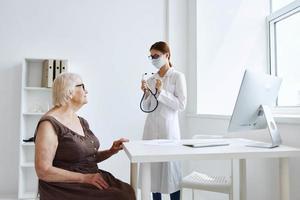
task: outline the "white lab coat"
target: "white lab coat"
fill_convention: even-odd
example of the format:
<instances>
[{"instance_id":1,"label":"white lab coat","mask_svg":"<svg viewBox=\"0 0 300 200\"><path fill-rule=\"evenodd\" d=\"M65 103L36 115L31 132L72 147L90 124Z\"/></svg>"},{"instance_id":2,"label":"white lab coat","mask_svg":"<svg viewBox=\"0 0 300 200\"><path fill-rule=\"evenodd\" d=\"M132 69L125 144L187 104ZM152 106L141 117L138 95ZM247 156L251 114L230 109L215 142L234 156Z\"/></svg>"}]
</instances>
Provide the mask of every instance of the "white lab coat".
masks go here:
<instances>
[{"instance_id":1,"label":"white lab coat","mask_svg":"<svg viewBox=\"0 0 300 200\"><path fill-rule=\"evenodd\" d=\"M155 92L156 79L161 79L163 84L162 89L157 98L159 102L157 109L153 112L148 114L145 123L143 137L144 140L159 139L165 139L180 140L180 131L178 117L178 111L184 111L186 104L186 82L184 74L175 70L172 66L166 73L164 77L160 77L157 73L147 80L148 85L151 90ZM180 190L181 174L181 169L179 160L174 162L154 163L151 164L151 192L170 193ZM156 102L152 95L149 95L144 101L143 105L144 109L149 110L155 106ZM141 174L142 172L142 164L141 166Z\"/></svg>"}]
</instances>

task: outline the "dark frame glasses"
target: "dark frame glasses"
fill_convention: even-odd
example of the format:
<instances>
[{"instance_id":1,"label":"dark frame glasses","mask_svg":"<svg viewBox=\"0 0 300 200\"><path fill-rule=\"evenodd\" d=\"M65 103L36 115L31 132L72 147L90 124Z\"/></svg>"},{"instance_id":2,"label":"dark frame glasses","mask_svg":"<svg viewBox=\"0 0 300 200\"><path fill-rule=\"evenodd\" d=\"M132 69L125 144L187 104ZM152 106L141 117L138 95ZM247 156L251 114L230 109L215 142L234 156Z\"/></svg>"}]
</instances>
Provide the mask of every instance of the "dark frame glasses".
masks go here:
<instances>
[{"instance_id":1,"label":"dark frame glasses","mask_svg":"<svg viewBox=\"0 0 300 200\"><path fill-rule=\"evenodd\" d=\"M152 60L153 59L157 59L162 55L155 54L153 55L149 55L148 58Z\"/></svg>"},{"instance_id":2,"label":"dark frame glasses","mask_svg":"<svg viewBox=\"0 0 300 200\"><path fill-rule=\"evenodd\" d=\"M75 87L82 87L84 91L86 91L85 86L83 83L81 84L75 85Z\"/></svg>"}]
</instances>

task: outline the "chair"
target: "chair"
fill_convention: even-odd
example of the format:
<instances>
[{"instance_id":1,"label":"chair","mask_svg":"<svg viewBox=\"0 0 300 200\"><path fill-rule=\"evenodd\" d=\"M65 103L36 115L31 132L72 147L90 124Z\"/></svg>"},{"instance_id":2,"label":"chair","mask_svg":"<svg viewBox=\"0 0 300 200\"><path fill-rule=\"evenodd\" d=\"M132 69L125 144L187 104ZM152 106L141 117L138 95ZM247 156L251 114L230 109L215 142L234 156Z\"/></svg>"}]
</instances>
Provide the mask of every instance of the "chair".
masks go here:
<instances>
[{"instance_id":1,"label":"chair","mask_svg":"<svg viewBox=\"0 0 300 200\"><path fill-rule=\"evenodd\" d=\"M192 190L192 199L194 200L194 190L202 190L221 193L224 193L229 195L229 200L232 200L233 198L232 175L232 168L233 166L231 161L231 175L229 176L212 176L194 171L188 175L183 178L181 184L181 198L179 199L183 200L182 196L183 194L183 188L193 189ZM196 135L192 138L195 139L212 139L223 138L222 136L216 135Z\"/></svg>"}]
</instances>

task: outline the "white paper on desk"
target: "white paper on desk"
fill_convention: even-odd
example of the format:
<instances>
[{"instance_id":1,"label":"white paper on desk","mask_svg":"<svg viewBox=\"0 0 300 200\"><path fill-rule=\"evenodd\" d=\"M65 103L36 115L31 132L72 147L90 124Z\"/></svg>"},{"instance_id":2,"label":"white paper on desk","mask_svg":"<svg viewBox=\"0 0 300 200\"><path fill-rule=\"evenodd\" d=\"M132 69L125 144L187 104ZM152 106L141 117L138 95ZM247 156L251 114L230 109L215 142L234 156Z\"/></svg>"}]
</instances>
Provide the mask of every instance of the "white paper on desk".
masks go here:
<instances>
[{"instance_id":1,"label":"white paper on desk","mask_svg":"<svg viewBox=\"0 0 300 200\"><path fill-rule=\"evenodd\" d=\"M162 139L159 139L155 140L146 140L142 143L148 145L163 146L175 146L181 143L179 142L181 141L175 140Z\"/></svg>"}]
</instances>

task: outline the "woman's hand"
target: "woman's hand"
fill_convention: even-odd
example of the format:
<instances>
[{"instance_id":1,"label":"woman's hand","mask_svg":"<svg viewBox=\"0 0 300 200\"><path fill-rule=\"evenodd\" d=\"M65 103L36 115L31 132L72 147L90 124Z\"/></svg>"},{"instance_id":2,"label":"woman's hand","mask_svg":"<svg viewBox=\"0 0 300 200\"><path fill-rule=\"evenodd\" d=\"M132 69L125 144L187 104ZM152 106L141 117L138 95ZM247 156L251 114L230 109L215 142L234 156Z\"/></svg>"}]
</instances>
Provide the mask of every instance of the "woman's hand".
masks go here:
<instances>
[{"instance_id":1,"label":"woman's hand","mask_svg":"<svg viewBox=\"0 0 300 200\"><path fill-rule=\"evenodd\" d=\"M156 79L156 84L155 88L156 88L158 93L160 93L162 88L163 83L162 82L160 79Z\"/></svg>"},{"instance_id":2,"label":"woman's hand","mask_svg":"<svg viewBox=\"0 0 300 200\"><path fill-rule=\"evenodd\" d=\"M83 183L85 183L90 184L95 186L99 189L101 190L106 189L109 187L108 183L105 181L100 173L97 173L93 174L84 174L83 177Z\"/></svg>"},{"instance_id":3,"label":"woman's hand","mask_svg":"<svg viewBox=\"0 0 300 200\"><path fill-rule=\"evenodd\" d=\"M109 151L113 154L115 154L119 152L119 151L123 149L123 142L127 142L130 140L123 138L120 139L115 141L114 141Z\"/></svg>"},{"instance_id":4,"label":"woman's hand","mask_svg":"<svg viewBox=\"0 0 300 200\"><path fill-rule=\"evenodd\" d=\"M141 83L141 88L144 92L148 90L148 86L146 81L144 80L142 80Z\"/></svg>"}]
</instances>

